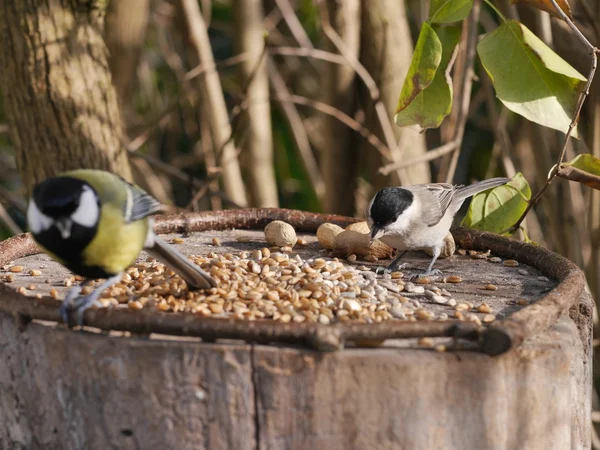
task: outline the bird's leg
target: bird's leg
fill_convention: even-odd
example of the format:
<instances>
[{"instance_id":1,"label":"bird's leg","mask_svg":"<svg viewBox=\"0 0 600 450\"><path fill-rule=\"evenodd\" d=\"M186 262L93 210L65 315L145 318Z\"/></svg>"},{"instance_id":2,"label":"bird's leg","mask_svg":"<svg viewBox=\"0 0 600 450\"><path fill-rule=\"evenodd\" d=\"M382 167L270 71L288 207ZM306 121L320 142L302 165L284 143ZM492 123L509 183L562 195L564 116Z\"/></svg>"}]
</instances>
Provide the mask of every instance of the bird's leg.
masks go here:
<instances>
[{"instance_id":1,"label":"bird's leg","mask_svg":"<svg viewBox=\"0 0 600 450\"><path fill-rule=\"evenodd\" d=\"M120 281L122 277L122 272L107 279L91 293L88 295L79 297L69 309L74 309L77 313L77 325L82 326L83 324L83 315L85 311L90 307L94 305L99 305L97 301L102 292L106 289Z\"/></svg>"},{"instance_id":2,"label":"bird's leg","mask_svg":"<svg viewBox=\"0 0 600 450\"><path fill-rule=\"evenodd\" d=\"M376 273L379 274L388 273L403 269L404 268L408 265L408 263L400 264L400 261L403 256L408 252L406 251L402 251L386 268L380 267L376 268Z\"/></svg>"},{"instance_id":3,"label":"bird's leg","mask_svg":"<svg viewBox=\"0 0 600 450\"><path fill-rule=\"evenodd\" d=\"M426 271L419 274L411 277L411 279L417 278L421 278L426 277L430 275L442 275L442 272L438 269L433 269L434 264L438 258L441 252L441 247L434 247L433 249L432 247L433 255L432 259Z\"/></svg>"},{"instance_id":4,"label":"bird's leg","mask_svg":"<svg viewBox=\"0 0 600 450\"><path fill-rule=\"evenodd\" d=\"M60 309L60 317L64 323L68 323L68 311L72 308L72 304L75 299L80 293L83 287L89 284L94 280L90 279L86 279L79 285L75 286L69 291L61 304Z\"/></svg>"}]
</instances>

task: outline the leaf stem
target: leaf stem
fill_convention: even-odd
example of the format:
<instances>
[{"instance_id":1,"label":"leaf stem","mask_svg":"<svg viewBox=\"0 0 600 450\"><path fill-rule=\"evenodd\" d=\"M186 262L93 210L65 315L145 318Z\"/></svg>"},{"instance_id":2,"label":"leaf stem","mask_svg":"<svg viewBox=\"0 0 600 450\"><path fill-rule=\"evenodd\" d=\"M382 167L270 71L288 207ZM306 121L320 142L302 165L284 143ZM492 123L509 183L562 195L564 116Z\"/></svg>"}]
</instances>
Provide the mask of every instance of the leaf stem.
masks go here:
<instances>
[{"instance_id":1,"label":"leaf stem","mask_svg":"<svg viewBox=\"0 0 600 450\"><path fill-rule=\"evenodd\" d=\"M507 22L507 20L506 18L493 3L489 0L484 0L496 13L502 20L503 22Z\"/></svg>"}]
</instances>

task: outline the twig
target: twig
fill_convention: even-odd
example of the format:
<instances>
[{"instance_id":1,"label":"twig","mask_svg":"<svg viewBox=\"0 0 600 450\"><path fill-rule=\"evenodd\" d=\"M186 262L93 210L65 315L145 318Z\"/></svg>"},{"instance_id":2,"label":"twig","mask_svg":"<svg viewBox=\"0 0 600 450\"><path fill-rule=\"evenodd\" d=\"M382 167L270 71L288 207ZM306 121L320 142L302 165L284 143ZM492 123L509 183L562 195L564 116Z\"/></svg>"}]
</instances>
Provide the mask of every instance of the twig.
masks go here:
<instances>
[{"instance_id":1,"label":"twig","mask_svg":"<svg viewBox=\"0 0 600 450\"><path fill-rule=\"evenodd\" d=\"M461 98L458 105L457 123L455 128L453 141L457 144L452 157L445 178L447 183L452 183L456 169L461 148L468 115L471 93L471 89L474 73L473 65L475 60L478 37L479 16L481 9L481 5L480 0L475 0L468 20L467 31L465 57L461 80Z\"/></svg>"},{"instance_id":2,"label":"twig","mask_svg":"<svg viewBox=\"0 0 600 450\"><path fill-rule=\"evenodd\" d=\"M507 128L507 109L503 109L499 116L495 102L495 97L492 84L486 72L482 76L483 91L485 95L489 116L490 124L500 149L500 153L507 176L511 177L516 174L516 170L508 155L509 150L512 146Z\"/></svg>"},{"instance_id":3,"label":"twig","mask_svg":"<svg viewBox=\"0 0 600 450\"><path fill-rule=\"evenodd\" d=\"M562 148L556 163L552 168L549 174L547 181L537 194L531 199L522 215L512 227L505 231L512 232L516 231L529 212L539 201L559 172L563 163L569 140L574 129L577 125L579 121L581 111L585 100L588 95L597 67L597 56L600 50L591 44L562 10L555 0L550 0L560 16L575 33L578 38L590 53L592 61L586 84L581 92L577 102L573 118L565 135Z\"/></svg>"},{"instance_id":4,"label":"twig","mask_svg":"<svg viewBox=\"0 0 600 450\"><path fill-rule=\"evenodd\" d=\"M334 29L330 22L326 4L323 0L319 0L318 3L320 7L322 28L325 34L340 53L348 62L365 85L374 104L375 112L379 121L388 150L389 148L387 159L393 162L400 162L401 150L397 143L392 126L392 123L384 106L380 99L380 92L375 81L365 67L355 57ZM400 172L398 176L400 179Z\"/></svg>"},{"instance_id":5,"label":"twig","mask_svg":"<svg viewBox=\"0 0 600 450\"><path fill-rule=\"evenodd\" d=\"M301 117L293 103L290 102L280 101L283 112L289 123L291 131L308 176L319 201L322 202L325 194L325 183L320 169L314 156L306 130L303 125ZM269 61L268 69L272 87L276 94L276 99L287 98L291 96L286 84L273 61Z\"/></svg>"},{"instance_id":6,"label":"twig","mask_svg":"<svg viewBox=\"0 0 600 450\"><path fill-rule=\"evenodd\" d=\"M329 105L322 102L293 94L288 97L277 96L273 99L283 102L290 102L301 105L310 107L323 113L334 117L352 129L360 134L387 159L391 159L390 151L381 141L377 136L358 122L343 112Z\"/></svg>"},{"instance_id":7,"label":"twig","mask_svg":"<svg viewBox=\"0 0 600 450\"><path fill-rule=\"evenodd\" d=\"M7 190L2 186L0 186L0 198L4 199L4 201L10 203L14 207L20 211L24 215L27 209L27 204L25 200L12 192Z\"/></svg>"},{"instance_id":8,"label":"twig","mask_svg":"<svg viewBox=\"0 0 600 450\"><path fill-rule=\"evenodd\" d=\"M23 233L23 232L10 216L2 204L0 202L0 221L4 223L8 230L12 233L16 235Z\"/></svg>"},{"instance_id":9,"label":"twig","mask_svg":"<svg viewBox=\"0 0 600 450\"><path fill-rule=\"evenodd\" d=\"M329 62L342 65L348 64L348 60L341 55L319 49L300 47L272 46L269 50L269 54L276 55L305 57L323 60Z\"/></svg>"},{"instance_id":10,"label":"twig","mask_svg":"<svg viewBox=\"0 0 600 450\"><path fill-rule=\"evenodd\" d=\"M592 440L592 448L595 450L600 450L600 437L599 437L594 425L592 424L591 428Z\"/></svg>"},{"instance_id":11,"label":"twig","mask_svg":"<svg viewBox=\"0 0 600 450\"><path fill-rule=\"evenodd\" d=\"M382 175L387 175L395 170L430 161L445 155L453 151L457 146L457 141L453 140L425 153L418 157L411 160L394 163L389 164L380 168L379 171Z\"/></svg>"},{"instance_id":12,"label":"twig","mask_svg":"<svg viewBox=\"0 0 600 450\"><path fill-rule=\"evenodd\" d=\"M584 13L585 13L594 32L597 42L600 42L600 26L595 18L594 12L591 9L589 5L586 0L581 0L580 3L583 9Z\"/></svg>"},{"instance_id":13,"label":"twig","mask_svg":"<svg viewBox=\"0 0 600 450\"><path fill-rule=\"evenodd\" d=\"M213 72L217 71L218 69L222 69L231 67L241 63L249 59L250 55L247 53L238 54L219 62L211 64L199 64L186 73L185 77L185 81L190 81L204 74L212 71Z\"/></svg>"},{"instance_id":14,"label":"twig","mask_svg":"<svg viewBox=\"0 0 600 450\"><path fill-rule=\"evenodd\" d=\"M313 48L313 45L302 25L295 13L293 8L288 0L274 0L277 6L281 12L282 16L294 38L298 42L301 47L308 48Z\"/></svg>"},{"instance_id":15,"label":"twig","mask_svg":"<svg viewBox=\"0 0 600 450\"><path fill-rule=\"evenodd\" d=\"M228 160L222 175L226 192L236 203L244 205L248 203L238 160L234 156L236 152L235 146L228 140L232 132L231 126L224 97L218 76L213 72L206 75L199 87L202 95L202 99L208 113L207 117L211 128L211 134L216 147L222 147L224 159ZM192 45L197 55L198 61L209 66L214 65L214 57L205 24L198 5L197 0L180 0Z\"/></svg>"},{"instance_id":16,"label":"twig","mask_svg":"<svg viewBox=\"0 0 600 450\"><path fill-rule=\"evenodd\" d=\"M141 158L147 161L151 165L159 170L172 177L186 183L190 183L196 188L200 189L207 185L208 183L191 176L169 164L162 161L161 160L150 155L130 151L129 156L134 157ZM214 193L225 202L235 208L241 208L241 206L237 204L221 191Z\"/></svg>"},{"instance_id":17,"label":"twig","mask_svg":"<svg viewBox=\"0 0 600 450\"><path fill-rule=\"evenodd\" d=\"M203 18L206 23L207 27L210 27L210 25L212 17L212 0L201 0Z\"/></svg>"}]
</instances>

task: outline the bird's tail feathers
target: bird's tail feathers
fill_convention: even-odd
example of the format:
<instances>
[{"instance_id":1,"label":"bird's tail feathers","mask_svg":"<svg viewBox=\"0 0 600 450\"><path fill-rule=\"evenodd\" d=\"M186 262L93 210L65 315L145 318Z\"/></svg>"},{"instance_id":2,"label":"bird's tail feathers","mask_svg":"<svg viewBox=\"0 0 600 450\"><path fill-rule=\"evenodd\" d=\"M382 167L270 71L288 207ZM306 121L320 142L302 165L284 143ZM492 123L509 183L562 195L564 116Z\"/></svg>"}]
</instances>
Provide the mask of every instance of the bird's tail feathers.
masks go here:
<instances>
[{"instance_id":1,"label":"bird's tail feathers","mask_svg":"<svg viewBox=\"0 0 600 450\"><path fill-rule=\"evenodd\" d=\"M186 282L190 290L205 289L216 287L217 283L208 273L195 264L182 254L166 242L157 236L153 236L153 245L145 248L146 252L156 259L162 262L181 276Z\"/></svg>"},{"instance_id":2,"label":"bird's tail feathers","mask_svg":"<svg viewBox=\"0 0 600 450\"><path fill-rule=\"evenodd\" d=\"M456 196L460 198L465 199L487 190L493 188L503 185L510 181L510 179L505 177L497 177L480 181L470 185L462 187L457 190Z\"/></svg>"}]
</instances>

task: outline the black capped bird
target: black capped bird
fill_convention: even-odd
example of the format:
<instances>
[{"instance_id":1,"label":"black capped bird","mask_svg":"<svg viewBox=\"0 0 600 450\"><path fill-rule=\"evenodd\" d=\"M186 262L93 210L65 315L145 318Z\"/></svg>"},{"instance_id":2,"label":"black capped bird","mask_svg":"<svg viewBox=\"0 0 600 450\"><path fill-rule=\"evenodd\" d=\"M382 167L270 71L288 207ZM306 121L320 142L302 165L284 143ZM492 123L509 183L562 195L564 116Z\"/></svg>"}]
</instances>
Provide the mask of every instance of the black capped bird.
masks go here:
<instances>
[{"instance_id":1,"label":"black capped bird","mask_svg":"<svg viewBox=\"0 0 600 450\"><path fill-rule=\"evenodd\" d=\"M367 219L371 233L371 239L378 239L401 252L396 258L384 271L394 271L406 267L407 264L399 264L406 251L431 249L433 256L428 268L417 276L422 277L442 272L432 268L444 247L444 239L450 230L454 217L466 199L479 193L506 184L510 179L501 177L479 181L468 186L461 186L443 183L422 184L399 187L386 187L377 192L369 204L367 211Z\"/></svg>"},{"instance_id":2,"label":"black capped bird","mask_svg":"<svg viewBox=\"0 0 600 450\"><path fill-rule=\"evenodd\" d=\"M161 204L141 189L118 176L102 170L81 169L63 173L46 179L35 186L28 206L27 217L28 226L35 241L43 250L74 273L85 278L83 283L69 291L61 306L61 317L67 323L69 309L77 310L78 324L82 323L84 310L97 303L101 292L121 280L124 271L133 264L143 249L175 271L184 279L191 290L212 288L216 286L215 280L206 272L172 247L154 233L150 215L163 209ZM83 286L98 278L107 279L90 294L78 297Z\"/></svg>"}]
</instances>

